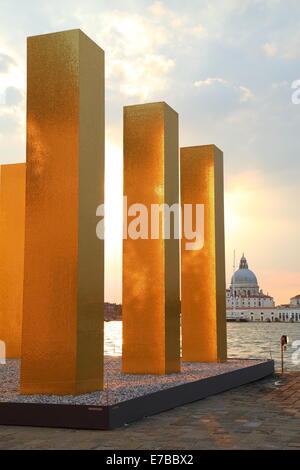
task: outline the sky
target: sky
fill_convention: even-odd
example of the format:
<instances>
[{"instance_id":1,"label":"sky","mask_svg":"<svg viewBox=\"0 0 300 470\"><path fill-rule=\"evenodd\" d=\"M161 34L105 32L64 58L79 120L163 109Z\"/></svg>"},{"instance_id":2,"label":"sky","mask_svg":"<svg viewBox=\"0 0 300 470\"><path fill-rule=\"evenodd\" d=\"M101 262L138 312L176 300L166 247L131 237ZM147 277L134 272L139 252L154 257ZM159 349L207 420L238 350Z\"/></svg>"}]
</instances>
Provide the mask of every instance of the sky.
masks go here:
<instances>
[{"instance_id":1,"label":"sky","mask_svg":"<svg viewBox=\"0 0 300 470\"><path fill-rule=\"evenodd\" d=\"M300 175L299 142L300 106L292 102L293 82L300 79L300 0L166 0L84 0L0 0L0 163L25 162L26 50L26 36L77 28L81 29L104 49L106 54L106 234L106 301L121 302L122 160L122 109L125 105L164 100L180 114L180 146L215 144L224 152L225 178L225 210L227 283L232 275L234 249L238 260L244 251L250 267L256 274L261 288L275 297L276 304L287 303L292 296L300 293L300 243L299 191Z\"/></svg>"}]
</instances>

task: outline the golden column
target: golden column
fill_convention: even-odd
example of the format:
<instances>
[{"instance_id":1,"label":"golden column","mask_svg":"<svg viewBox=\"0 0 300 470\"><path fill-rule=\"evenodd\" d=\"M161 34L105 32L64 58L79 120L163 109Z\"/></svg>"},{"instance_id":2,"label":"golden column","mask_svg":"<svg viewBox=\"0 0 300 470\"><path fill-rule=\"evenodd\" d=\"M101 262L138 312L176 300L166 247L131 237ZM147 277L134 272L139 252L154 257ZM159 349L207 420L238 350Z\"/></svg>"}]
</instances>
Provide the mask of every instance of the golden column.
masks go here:
<instances>
[{"instance_id":1,"label":"golden column","mask_svg":"<svg viewBox=\"0 0 300 470\"><path fill-rule=\"evenodd\" d=\"M182 206L189 204L204 204L204 245L192 250L187 250L189 240L183 230L181 249L181 293L183 358L184 362L224 362L227 358L226 325L226 291L225 268L224 219L223 159L223 153L213 145L190 147L181 149L181 202ZM185 226L187 214L184 210L183 222Z\"/></svg>"},{"instance_id":2,"label":"golden column","mask_svg":"<svg viewBox=\"0 0 300 470\"><path fill-rule=\"evenodd\" d=\"M96 237L96 208L104 200L104 52L79 29L28 38L27 158L26 209L23 330L22 341L21 394L83 394L101 389L103 385L103 325L104 261L103 242Z\"/></svg>"},{"instance_id":3,"label":"golden column","mask_svg":"<svg viewBox=\"0 0 300 470\"><path fill-rule=\"evenodd\" d=\"M127 206L129 214L134 215L134 203L143 204L147 212L144 222L140 237L134 240L130 235L130 224L135 222L130 216L124 225L126 237L123 246L123 372L135 374L153 374L162 375L180 371L180 333L179 300L179 241L172 232L170 239L163 239L161 223L157 233L151 221L151 205L155 203L158 207L164 204L171 206L179 201L178 114L164 102L124 107L124 193L127 198ZM163 218L167 217L165 206L162 210ZM151 240L151 230L155 232Z\"/></svg>"},{"instance_id":4,"label":"golden column","mask_svg":"<svg viewBox=\"0 0 300 470\"><path fill-rule=\"evenodd\" d=\"M25 186L26 164L23 163L19 164L9 164L0 166L0 341L4 341L6 345L6 358L20 358L21 348L22 311L23 297L23 279L24 257L24 243L25 193Z\"/></svg>"}]
</instances>

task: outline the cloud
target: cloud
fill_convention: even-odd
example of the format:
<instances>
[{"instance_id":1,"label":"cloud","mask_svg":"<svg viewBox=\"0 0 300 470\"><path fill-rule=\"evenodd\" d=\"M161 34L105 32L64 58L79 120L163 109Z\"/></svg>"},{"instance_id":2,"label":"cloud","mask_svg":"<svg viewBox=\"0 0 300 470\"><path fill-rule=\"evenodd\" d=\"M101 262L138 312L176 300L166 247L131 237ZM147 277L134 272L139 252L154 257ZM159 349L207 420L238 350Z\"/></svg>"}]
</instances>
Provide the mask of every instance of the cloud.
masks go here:
<instances>
[{"instance_id":1,"label":"cloud","mask_svg":"<svg viewBox=\"0 0 300 470\"><path fill-rule=\"evenodd\" d=\"M202 25L197 25L199 26L195 26L188 28L186 32L192 35L197 36L202 36L207 34L207 29Z\"/></svg>"},{"instance_id":2,"label":"cloud","mask_svg":"<svg viewBox=\"0 0 300 470\"><path fill-rule=\"evenodd\" d=\"M146 17L136 14L130 14L123 11L115 10L98 14L91 14L86 12L86 10L76 9L75 13L81 23L81 27L95 36L98 43L106 51L108 56L113 56L120 55L123 57L129 57L144 53L151 53L155 52L157 48L167 43L169 34L166 28L162 25L153 23Z\"/></svg>"},{"instance_id":3,"label":"cloud","mask_svg":"<svg viewBox=\"0 0 300 470\"><path fill-rule=\"evenodd\" d=\"M254 96L250 89L246 87L241 85L237 86L228 82L227 80L220 78L208 78L204 80L194 81L194 86L198 88L202 87L209 86L216 84L220 84L232 89L233 90L241 93L240 96L239 101L242 103L248 102L250 99L254 97Z\"/></svg>"},{"instance_id":4,"label":"cloud","mask_svg":"<svg viewBox=\"0 0 300 470\"><path fill-rule=\"evenodd\" d=\"M269 43L267 43L263 45L263 49L268 56L271 57L275 56L277 54L278 50L277 46L273 44Z\"/></svg>"},{"instance_id":5,"label":"cloud","mask_svg":"<svg viewBox=\"0 0 300 470\"><path fill-rule=\"evenodd\" d=\"M239 86L240 91L241 89L242 95L240 98L240 102L246 102L250 100L250 99L254 97L254 96L250 89L246 87L242 86Z\"/></svg>"},{"instance_id":6,"label":"cloud","mask_svg":"<svg viewBox=\"0 0 300 470\"><path fill-rule=\"evenodd\" d=\"M218 83L226 85L227 83L227 81L221 78L208 78L204 80L201 80L194 82L194 86L197 87L208 86L214 83Z\"/></svg>"},{"instance_id":7,"label":"cloud","mask_svg":"<svg viewBox=\"0 0 300 470\"><path fill-rule=\"evenodd\" d=\"M175 64L174 60L158 55L147 55L144 57L140 57L133 61L127 60L114 60L111 66L110 72L108 74L108 80L111 79L118 82L118 86L121 93L128 96L135 96L142 101L147 99L154 91L162 92L167 86L167 74L174 68Z\"/></svg>"},{"instance_id":8,"label":"cloud","mask_svg":"<svg viewBox=\"0 0 300 470\"><path fill-rule=\"evenodd\" d=\"M298 30L292 37L292 39L286 43L285 48L283 45L282 50L282 58L289 60L299 59L300 55L300 34Z\"/></svg>"},{"instance_id":9,"label":"cloud","mask_svg":"<svg viewBox=\"0 0 300 470\"><path fill-rule=\"evenodd\" d=\"M80 20L82 29L91 33L99 44L106 52L106 72L108 87L112 90L118 91L122 95L135 97L139 100L162 98L162 93L166 91L170 83L169 77L176 65L174 46L178 51L186 47L185 37L199 38L205 34L205 29L199 22L188 15L181 15L166 6L161 2L154 2L148 9L148 14L129 13L121 10L104 11L100 14L89 14L86 9L74 8L74 15Z\"/></svg>"},{"instance_id":10,"label":"cloud","mask_svg":"<svg viewBox=\"0 0 300 470\"><path fill-rule=\"evenodd\" d=\"M163 26L155 24L145 17L137 14L130 14L120 11L107 12L95 17L78 10L76 14L81 18L84 30L92 30L98 43L106 50L106 69L107 85L110 90L126 96L134 96L139 100L146 100L150 95L161 93L168 86L168 76L175 65L174 59L159 52L160 47L168 43L168 31Z\"/></svg>"},{"instance_id":11,"label":"cloud","mask_svg":"<svg viewBox=\"0 0 300 470\"><path fill-rule=\"evenodd\" d=\"M173 9L166 7L164 3L160 1L156 1L150 5L149 10L154 16L162 21L164 21L170 26L181 33L188 35L201 36L207 34L206 28L201 24L195 24L194 19L190 15L184 14L180 14Z\"/></svg>"},{"instance_id":12,"label":"cloud","mask_svg":"<svg viewBox=\"0 0 300 470\"><path fill-rule=\"evenodd\" d=\"M18 105L23 101L24 97L24 91L12 86L6 88L5 92L3 93L4 97L4 104L7 106L14 106Z\"/></svg>"},{"instance_id":13,"label":"cloud","mask_svg":"<svg viewBox=\"0 0 300 470\"><path fill-rule=\"evenodd\" d=\"M10 68L10 67L15 65L15 62L13 58L5 54L0 54L0 73L5 73L9 72Z\"/></svg>"},{"instance_id":14,"label":"cloud","mask_svg":"<svg viewBox=\"0 0 300 470\"><path fill-rule=\"evenodd\" d=\"M150 4L149 11L158 17L169 16L170 14L173 15L175 14L169 9L164 6L163 2L159 1L155 1L151 6Z\"/></svg>"},{"instance_id":15,"label":"cloud","mask_svg":"<svg viewBox=\"0 0 300 470\"><path fill-rule=\"evenodd\" d=\"M19 126L19 122L18 117L12 114L5 113L0 115L0 134L3 135L7 135L12 134L17 131Z\"/></svg>"},{"instance_id":16,"label":"cloud","mask_svg":"<svg viewBox=\"0 0 300 470\"><path fill-rule=\"evenodd\" d=\"M283 18L274 25L267 33L268 40L262 46L266 55L273 58L284 61L292 61L298 59L300 56L300 42L299 19L299 15L296 14L294 17L290 16L286 18L283 16L287 15L287 11L281 6L281 10L279 14L282 14ZM276 5L278 10L280 5ZM289 0L290 3L295 0ZM295 8L298 8L298 3Z\"/></svg>"},{"instance_id":17,"label":"cloud","mask_svg":"<svg viewBox=\"0 0 300 470\"><path fill-rule=\"evenodd\" d=\"M8 86L0 96L0 136L5 139L6 148L10 146L8 154L11 155L14 150L18 149L15 159L18 160L23 158L24 150L23 144L25 139L25 123L26 115L24 107L25 103L24 99L25 95L24 91L12 86ZM3 139L1 142L1 153L6 160L8 156L2 153L3 145Z\"/></svg>"}]
</instances>

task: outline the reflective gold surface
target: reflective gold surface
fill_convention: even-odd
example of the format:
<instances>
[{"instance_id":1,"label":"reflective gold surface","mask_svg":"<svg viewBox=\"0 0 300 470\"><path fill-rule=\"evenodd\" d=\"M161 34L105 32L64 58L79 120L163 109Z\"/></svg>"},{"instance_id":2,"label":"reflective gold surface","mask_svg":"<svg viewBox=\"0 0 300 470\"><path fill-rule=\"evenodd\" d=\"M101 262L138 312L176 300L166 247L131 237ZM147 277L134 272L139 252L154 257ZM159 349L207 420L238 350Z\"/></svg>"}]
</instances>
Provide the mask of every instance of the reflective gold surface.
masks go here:
<instances>
[{"instance_id":1,"label":"reflective gold surface","mask_svg":"<svg viewBox=\"0 0 300 470\"><path fill-rule=\"evenodd\" d=\"M193 251L188 251L184 248L187 241L183 235L181 247L181 291L183 360L187 362L224 362L227 358L226 327L226 302L224 225L223 153L213 145L181 148L181 204L204 204L204 248Z\"/></svg>"},{"instance_id":2,"label":"reflective gold surface","mask_svg":"<svg viewBox=\"0 0 300 470\"><path fill-rule=\"evenodd\" d=\"M7 358L19 358L21 353L21 337L22 315L23 291L24 242L25 192L26 163L22 164L0 165L0 341L6 342L6 354Z\"/></svg>"},{"instance_id":3,"label":"reflective gold surface","mask_svg":"<svg viewBox=\"0 0 300 470\"><path fill-rule=\"evenodd\" d=\"M64 32L37 36L28 38L27 153L26 214L24 288L24 309L22 343L21 394L77 394L90 392L103 388L103 333L104 261L103 242L96 238L96 208L104 200L104 52L79 29Z\"/></svg>"},{"instance_id":4,"label":"reflective gold surface","mask_svg":"<svg viewBox=\"0 0 300 470\"><path fill-rule=\"evenodd\" d=\"M129 238L125 239L123 245L123 372L135 374L166 374L180 371L179 284L179 240L163 240L161 230L157 240L145 239L133 240ZM150 224L151 204L161 204L166 203L171 205L179 201L178 174L179 167L178 148L178 114L165 103L153 103L142 105L124 107L124 193L128 198L128 207L137 203L143 204L148 208L150 233ZM128 224L133 219L129 217Z\"/></svg>"}]
</instances>

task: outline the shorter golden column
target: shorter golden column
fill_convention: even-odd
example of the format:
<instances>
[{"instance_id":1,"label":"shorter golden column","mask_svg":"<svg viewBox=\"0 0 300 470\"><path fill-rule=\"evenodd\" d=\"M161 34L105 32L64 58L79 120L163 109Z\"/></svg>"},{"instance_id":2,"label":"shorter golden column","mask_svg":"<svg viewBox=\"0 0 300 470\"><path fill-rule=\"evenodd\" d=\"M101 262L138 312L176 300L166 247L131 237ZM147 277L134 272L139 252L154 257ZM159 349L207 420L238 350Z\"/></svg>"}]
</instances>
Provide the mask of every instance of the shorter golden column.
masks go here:
<instances>
[{"instance_id":1,"label":"shorter golden column","mask_svg":"<svg viewBox=\"0 0 300 470\"><path fill-rule=\"evenodd\" d=\"M225 362L227 358L226 317L225 247L224 238L224 199L223 176L223 154L216 146L212 145L191 147L181 149L181 202L183 209L183 227L185 222L184 204L204 204L204 246L193 250L187 250L187 243L190 243L183 230L181 250L181 288L183 361L188 362Z\"/></svg>"},{"instance_id":2,"label":"shorter golden column","mask_svg":"<svg viewBox=\"0 0 300 470\"><path fill-rule=\"evenodd\" d=\"M5 342L6 346L6 358L20 358L21 348L22 310L23 296L24 243L24 235L25 229L24 225L25 211L25 188L26 166L25 162L20 164L9 164L0 166L0 340Z\"/></svg>"},{"instance_id":3,"label":"shorter golden column","mask_svg":"<svg viewBox=\"0 0 300 470\"><path fill-rule=\"evenodd\" d=\"M170 239L164 239L161 225L156 238L151 238L151 209L153 204L160 206L164 204L172 205L179 202L179 165L178 142L178 114L164 102L124 107L124 193L127 198L128 212L136 203L143 204L146 209L146 230L136 239L132 239L128 233L128 227L133 219L129 217L125 227L126 238L123 245L123 372L134 374L152 374L163 375L180 371L180 341L179 276L180 272L179 259L179 242L172 233ZM161 211L165 217L166 208Z\"/></svg>"}]
</instances>

